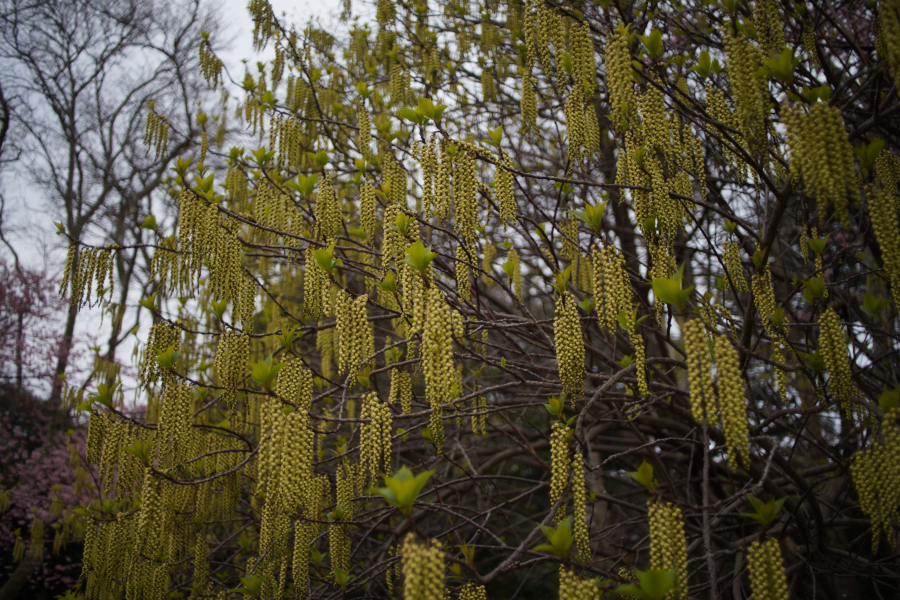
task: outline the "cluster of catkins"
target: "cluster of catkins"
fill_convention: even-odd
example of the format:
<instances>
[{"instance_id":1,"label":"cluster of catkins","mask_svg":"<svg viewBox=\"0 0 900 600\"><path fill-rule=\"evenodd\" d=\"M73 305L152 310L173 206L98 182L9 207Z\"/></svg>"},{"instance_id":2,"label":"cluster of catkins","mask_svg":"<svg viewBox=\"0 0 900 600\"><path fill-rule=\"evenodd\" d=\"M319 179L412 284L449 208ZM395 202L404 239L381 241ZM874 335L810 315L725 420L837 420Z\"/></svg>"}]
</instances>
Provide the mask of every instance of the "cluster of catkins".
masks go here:
<instances>
[{"instance_id":1,"label":"cluster of catkins","mask_svg":"<svg viewBox=\"0 0 900 600\"><path fill-rule=\"evenodd\" d=\"M688 598L687 546L684 531L684 524L681 509L671 503L658 499L648 501L650 533L650 552L651 568L666 571L672 570L675 574L675 590L671 598L684 599Z\"/></svg>"},{"instance_id":2,"label":"cluster of catkins","mask_svg":"<svg viewBox=\"0 0 900 600\"><path fill-rule=\"evenodd\" d=\"M403 582L404 600L444 600L444 552L441 545L437 540L421 543L416 540L415 534L409 533L405 539L402 549Z\"/></svg>"},{"instance_id":3,"label":"cluster of catkins","mask_svg":"<svg viewBox=\"0 0 900 600\"><path fill-rule=\"evenodd\" d=\"M754 541L747 550L747 555L753 598L761 600L787 600L789 596L787 583L784 570L781 549L777 539L773 538L765 538Z\"/></svg>"},{"instance_id":4,"label":"cluster of catkins","mask_svg":"<svg viewBox=\"0 0 900 600\"><path fill-rule=\"evenodd\" d=\"M739 462L747 468L750 459L746 396L737 352L724 334L715 338L715 363L719 386L718 406L723 425L728 452L728 464L733 469L737 469ZM713 426L717 420L712 375L712 362L702 319L692 319L684 324L684 337L687 359L692 415L698 423L708 422Z\"/></svg>"},{"instance_id":5,"label":"cluster of catkins","mask_svg":"<svg viewBox=\"0 0 900 600\"><path fill-rule=\"evenodd\" d=\"M855 456L851 465L852 478L859 495L861 508L872 523L872 543L873 553L877 552L882 531L884 533L891 547L895 549L900 545L893 522L900 518L900 408L893 408L886 413L881 427L882 441L876 440L869 449L859 451Z\"/></svg>"}]
</instances>

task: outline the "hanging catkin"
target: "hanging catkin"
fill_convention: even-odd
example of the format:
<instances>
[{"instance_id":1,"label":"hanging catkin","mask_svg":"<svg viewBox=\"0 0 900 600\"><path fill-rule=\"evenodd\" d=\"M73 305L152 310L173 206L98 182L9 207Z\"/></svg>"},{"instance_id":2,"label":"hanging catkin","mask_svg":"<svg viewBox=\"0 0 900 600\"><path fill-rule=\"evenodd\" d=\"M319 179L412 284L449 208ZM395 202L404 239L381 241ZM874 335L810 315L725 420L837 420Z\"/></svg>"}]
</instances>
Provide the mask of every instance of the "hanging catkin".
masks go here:
<instances>
[{"instance_id":1,"label":"hanging catkin","mask_svg":"<svg viewBox=\"0 0 900 600\"><path fill-rule=\"evenodd\" d=\"M716 363L719 385L719 400L728 452L728 461L730 468L737 469L739 463L745 467L749 467L749 445L745 390L740 371L738 355L726 336L722 335L717 338L715 347Z\"/></svg>"},{"instance_id":2,"label":"hanging catkin","mask_svg":"<svg viewBox=\"0 0 900 600\"><path fill-rule=\"evenodd\" d=\"M754 541L747 550L747 554L753 598L757 600L787 600L789 596L780 546L776 538L767 538Z\"/></svg>"},{"instance_id":3,"label":"hanging catkin","mask_svg":"<svg viewBox=\"0 0 900 600\"><path fill-rule=\"evenodd\" d=\"M414 533L408 533L404 541L402 553L404 600L443 600L444 594L444 556L440 544L437 540L421 543L417 542Z\"/></svg>"},{"instance_id":4,"label":"hanging catkin","mask_svg":"<svg viewBox=\"0 0 900 600\"><path fill-rule=\"evenodd\" d=\"M564 392L574 397L578 397L582 394L585 369L585 353L579 316L577 311L575 299L570 292L565 291L556 299L556 315L554 321L554 332L559 373Z\"/></svg>"}]
</instances>

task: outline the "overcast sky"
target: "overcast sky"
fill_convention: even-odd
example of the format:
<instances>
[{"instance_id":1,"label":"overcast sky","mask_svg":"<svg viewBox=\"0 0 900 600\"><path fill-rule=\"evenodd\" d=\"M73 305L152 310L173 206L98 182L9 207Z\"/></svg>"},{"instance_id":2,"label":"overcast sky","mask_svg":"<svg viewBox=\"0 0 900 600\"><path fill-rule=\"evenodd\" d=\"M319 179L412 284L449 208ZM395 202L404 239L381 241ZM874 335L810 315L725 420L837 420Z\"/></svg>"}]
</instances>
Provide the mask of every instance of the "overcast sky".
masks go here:
<instances>
[{"instance_id":1,"label":"overcast sky","mask_svg":"<svg viewBox=\"0 0 900 600\"><path fill-rule=\"evenodd\" d=\"M223 0L222 7L226 14L223 20L228 32L233 36L235 41L232 50L222 57L231 68L239 67L241 59L251 59L254 63L257 56L252 47L252 23L247 8L248 0ZM281 17L282 12L286 13L287 23L296 24L300 28L312 17L318 17L327 30L331 31L338 20L342 5L341 0L270 0L276 16ZM243 77L243 70L235 75Z\"/></svg>"},{"instance_id":2,"label":"overcast sky","mask_svg":"<svg viewBox=\"0 0 900 600\"><path fill-rule=\"evenodd\" d=\"M46 268L50 273L61 274L66 249L57 236L52 220L44 210L46 205L40 197L45 192L31 184L23 170L7 168L0 177L0 185L5 203L4 224L9 237L21 260L27 267L39 269ZM220 40L233 40L229 48L220 55L234 78L239 81L243 78L242 58L254 63L261 58L252 48L252 22L247 9L248 0L206 0L213 6L220 1L223 30ZM338 19L343 0L270 0L276 15L280 17L286 12L286 21L301 29L310 18L318 18L323 29L336 33L341 26ZM106 330L97 310L84 309L77 322L76 337L83 333L94 333ZM128 364L133 340L130 335L118 352L118 358ZM368 0L360 8L360 2L354 1L355 14L370 16L375 13ZM270 47L261 57L268 60L275 54ZM143 318L140 338L144 339L146 326ZM132 388L133 382L126 376L126 388ZM133 319L129 314L126 324ZM0 248L0 252L6 253L5 248Z\"/></svg>"}]
</instances>

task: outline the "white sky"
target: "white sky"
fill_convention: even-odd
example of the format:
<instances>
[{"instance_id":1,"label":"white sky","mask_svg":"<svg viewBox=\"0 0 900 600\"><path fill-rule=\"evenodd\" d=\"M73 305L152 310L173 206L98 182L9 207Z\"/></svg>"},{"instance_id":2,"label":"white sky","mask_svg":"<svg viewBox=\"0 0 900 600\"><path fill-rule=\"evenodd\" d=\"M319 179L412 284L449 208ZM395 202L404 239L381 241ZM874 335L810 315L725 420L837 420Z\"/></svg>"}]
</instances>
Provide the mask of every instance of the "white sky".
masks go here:
<instances>
[{"instance_id":1,"label":"white sky","mask_svg":"<svg viewBox=\"0 0 900 600\"><path fill-rule=\"evenodd\" d=\"M243 70L239 68L241 59L249 59L255 62L256 56L252 48L252 23L247 8L248 0L223 0L221 6L226 15L222 22L227 32L234 36L233 48L221 57L229 68L235 70L232 74L242 78ZM331 31L338 20L342 5L341 0L269 0L277 17L281 18L284 11L288 23L295 24L299 30L312 17L318 17L327 30Z\"/></svg>"}]
</instances>

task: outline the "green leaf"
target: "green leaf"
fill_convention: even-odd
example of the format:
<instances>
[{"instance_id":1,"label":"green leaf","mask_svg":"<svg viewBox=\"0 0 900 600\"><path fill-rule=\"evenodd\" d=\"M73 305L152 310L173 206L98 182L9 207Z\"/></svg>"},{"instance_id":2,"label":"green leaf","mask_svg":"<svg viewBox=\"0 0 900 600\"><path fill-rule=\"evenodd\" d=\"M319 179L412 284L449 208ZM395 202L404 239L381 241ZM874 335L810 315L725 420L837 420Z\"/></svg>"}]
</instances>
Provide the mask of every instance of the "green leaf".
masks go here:
<instances>
[{"instance_id":1,"label":"green leaf","mask_svg":"<svg viewBox=\"0 0 900 600\"><path fill-rule=\"evenodd\" d=\"M406 252L407 256L404 261L414 268L418 270L421 275L425 277L428 266L438 254L431 251L430 247L426 248L420 240L407 247Z\"/></svg>"},{"instance_id":2,"label":"green leaf","mask_svg":"<svg viewBox=\"0 0 900 600\"><path fill-rule=\"evenodd\" d=\"M755 511L751 513L743 513L742 516L754 519L760 524L764 531L769 529L776 518L786 500L786 498L764 502L756 496L748 495L748 499Z\"/></svg>"},{"instance_id":3,"label":"green leaf","mask_svg":"<svg viewBox=\"0 0 900 600\"><path fill-rule=\"evenodd\" d=\"M154 293L147 298L139 300L139 305L146 308L152 312L155 312L155 301L158 293Z\"/></svg>"},{"instance_id":4,"label":"green leaf","mask_svg":"<svg viewBox=\"0 0 900 600\"><path fill-rule=\"evenodd\" d=\"M812 354L808 354L801 351L798 351L799 356L804 359L808 366L818 373L824 372L825 366L824 359L818 351Z\"/></svg>"},{"instance_id":5,"label":"green leaf","mask_svg":"<svg viewBox=\"0 0 900 600\"><path fill-rule=\"evenodd\" d=\"M263 581L262 577L255 575L246 575L248 576L239 577L243 587L232 590L233 592L240 593L246 596L253 597L258 597L260 593Z\"/></svg>"},{"instance_id":6,"label":"green leaf","mask_svg":"<svg viewBox=\"0 0 900 600\"><path fill-rule=\"evenodd\" d=\"M879 407L885 412L898 408L900 405L900 386L891 389L885 388L879 398Z\"/></svg>"},{"instance_id":7,"label":"green leaf","mask_svg":"<svg viewBox=\"0 0 900 600\"><path fill-rule=\"evenodd\" d=\"M402 109L396 112L398 117L408 120L418 125L422 124L426 118L415 110L409 109Z\"/></svg>"},{"instance_id":8,"label":"green leaf","mask_svg":"<svg viewBox=\"0 0 900 600\"><path fill-rule=\"evenodd\" d=\"M294 340L303 337L304 333L300 328L301 326L299 323L292 328L283 329L278 337L281 343L283 348L290 348Z\"/></svg>"},{"instance_id":9,"label":"green leaf","mask_svg":"<svg viewBox=\"0 0 900 600\"><path fill-rule=\"evenodd\" d=\"M314 257L318 266L329 274L332 274L336 268L342 266L343 262L339 259L335 260L333 257L333 251L336 242L334 242L327 248L314 250Z\"/></svg>"},{"instance_id":10,"label":"green leaf","mask_svg":"<svg viewBox=\"0 0 900 600\"><path fill-rule=\"evenodd\" d=\"M765 249L759 249L751 256L751 260L756 267L761 268L764 266L766 259L766 254Z\"/></svg>"},{"instance_id":11,"label":"green leaf","mask_svg":"<svg viewBox=\"0 0 900 600\"><path fill-rule=\"evenodd\" d=\"M554 416L561 417L564 415L565 396L564 394L560 396L552 396L548 399L548 403L544 405L544 406L549 413Z\"/></svg>"},{"instance_id":12,"label":"green leaf","mask_svg":"<svg viewBox=\"0 0 900 600\"><path fill-rule=\"evenodd\" d=\"M176 344L173 343L164 351L156 356L155 359L161 368L168 370L174 369L175 365L176 365L179 353L176 349Z\"/></svg>"},{"instance_id":13,"label":"green leaf","mask_svg":"<svg viewBox=\"0 0 900 600\"><path fill-rule=\"evenodd\" d=\"M137 439L130 445L124 447L124 450L136 457L142 464L147 465L149 464L151 458L152 446L152 442L145 441Z\"/></svg>"},{"instance_id":14,"label":"green leaf","mask_svg":"<svg viewBox=\"0 0 900 600\"><path fill-rule=\"evenodd\" d=\"M563 560L567 560L574 540L574 535L572 529L572 517L567 517L555 528L544 526L541 527L549 543L540 545L534 548L534 550L554 555Z\"/></svg>"},{"instance_id":15,"label":"green leaf","mask_svg":"<svg viewBox=\"0 0 900 600\"><path fill-rule=\"evenodd\" d=\"M276 378L280 370L284 367L284 363L278 363L274 364L271 357L256 363L249 363L251 370L251 378L262 387L267 390L271 390L274 386Z\"/></svg>"},{"instance_id":16,"label":"green leaf","mask_svg":"<svg viewBox=\"0 0 900 600\"><path fill-rule=\"evenodd\" d=\"M306 196L310 196L312 193L319 178L319 174L315 173L307 176L298 173L298 183L294 187L297 191Z\"/></svg>"},{"instance_id":17,"label":"green leaf","mask_svg":"<svg viewBox=\"0 0 900 600\"><path fill-rule=\"evenodd\" d=\"M345 589L352 577L341 569L339 568L333 568L334 574L335 583L343 589Z\"/></svg>"},{"instance_id":18,"label":"green leaf","mask_svg":"<svg viewBox=\"0 0 900 600\"><path fill-rule=\"evenodd\" d=\"M555 282L550 285L558 295L563 295L567 287L573 265L570 264L566 269L556 274L555 278Z\"/></svg>"},{"instance_id":19,"label":"green leaf","mask_svg":"<svg viewBox=\"0 0 900 600\"><path fill-rule=\"evenodd\" d=\"M763 59L764 66L759 69L756 74L763 76L777 79L788 85L792 84L795 70L800 61L800 57L794 57L793 50L786 48L780 53L771 58Z\"/></svg>"},{"instance_id":20,"label":"green leaf","mask_svg":"<svg viewBox=\"0 0 900 600\"><path fill-rule=\"evenodd\" d=\"M503 134L503 129L502 125L495 130L489 131L489 135L491 140L496 147L500 147Z\"/></svg>"},{"instance_id":21,"label":"green leaf","mask_svg":"<svg viewBox=\"0 0 900 600\"><path fill-rule=\"evenodd\" d=\"M212 301L212 305L213 311L216 316L218 320L223 320L222 319L227 308L227 300L223 300L219 301Z\"/></svg>"},{"instance_id":22,"label":"green leaf","mask_svg":"<svg viewBox=\"0 0 900 600\"><path fill-rule=\"evenodd\" d=\"M854 147L854 152L859 159L861 166L870 172L875 166L875 161L885 144L885 140L881 138L875 138L868 144L864 142L858 147Z\"/></svg>"},{"instance_id":23,"label":"green leaf","mask_svg":"<svg viewBox=\"0 0 900 600\"><path fill-rule=\"evenodd\" d=\"M653 478L653 467L645 461L643 461L636 472L628 472L627 474L640 484L650 491L654 489L656 482Z\"/></svg>"},{"instance_id":24,"label":"green leaf","mask_svg":"<svg viewBox=\"0 0 900 600\"><path fill-rule=\"evenodd\" d=\"M861 310L873 317L877 316L891 301L890 299L884 299L881 297L877 297L867 291L864 298Z\"/></svg>"},{"instance_id":25,"label":"green leaf","mask_svg":"<svg viewBox=\"0 0 900 600\"><path fill-rule=\"evenodd\" d=\"M820 276L801 282L804 285L803 296L806 301L812 303L815 298L824 298L827 288L824 277L820 275Z\"/></svg>"},{"instance_id":26,"label":"green leaf","mask_svg":"<svg viewBox=\"0 0 900 600\"><path fill-rule=\"evenodd\" d=\"M318 153L308 152L305 153L308 158L314 162L321 168L328 164L329 160L327 152L323 151Z\"/></svg>"},{"instance_id":27,"label":"green leaf","mask_svg":"<svg viewBox=\"0 0 900 600\"><path fill-rule=\"evenodd\" d=\"M120 384L119 382L114 382L108 385L104 383L98 385L97 394L90 397L88 404L95 402L98 402L108 407L112 407L116 391Z\"/></svg>"},{"instance_id":28,"label":"green leaf","mask_svg":"<svg viewBox=\"0 0 900 600\"><path fill-rule=\"evenodd\" d=\"M435 111L435 106L433 102L429 99L424 97L418 98L418 104L416 110L417 113L428 119L433 119Z\"/></svg>"},{"instance_id":29,"label":"green leaf","mask_svg":"<svg viewBox=\"0 0 900 600\"><path fill-rule=\"evenodd\" d=\"M694 287L682 288L682 283L684 267L684 262L679 268L674 278L657 278L652 280L652 288L657 299L667 304L677 305L680 310L685 311L687 301Z\"/></svg>"},{"instance_id":30,"label":"green leaf","mask_svg":"<svg viewBox=\"0 0 900 600\"><path fill-rule=\"evenodd\" d=\"M395 275L393 271L388 271L385 275L383 279L377 282L380 288L387 292L391 292L392 293L397 291L396 284L396 279Z\"/></svg>"},{"instance_id":31,"label":"green leaf","mask_svg":"<svg viewBox=\"0 0 900 600\"><path fill-rule=\"evenodd\" d=\"M397 216L394 224L390 225L390 228L403 234L406 235L409 229L410 224L412 220L410 216L405 213L401 212Z\"/></svg>"},{"instance_id":32,"label":"green leaf","mask_svg":"<svg viewBox=\"0 0 900 600\"><path fill-rule=\"evenodd\" d=\"M698 74L703 79L707 79L710 73L711 63L709 52L703 50L699 56L697 65L690 67L690 69Z\"/></svg>"},{"instance_id":33,"label":"green leaf","mask_svg":"<svg viewBox=\"0 0 900 600\"><path fill-rule=\"evenodd\" d=\"M142 229L157 230L157 223L155 215L150 215L145 217L143 222L140 228Z\"/></svg>"},{"instance_id":34,"label":"green leaf","mask_svg":"<svg viewBox=\"0 0 900 600\"><path fill-rule=\"evenodd\" d=\"M571 211L574 216L583 222L595 232L601 235L602 231L603 217L607 203L606 201L593 206L586 203L584 211Z\"/></svg>"},{"instance_id":35,"label":"green leaf","mask_svg":"<svg viewBox=\"0 0 900 600\"><path fill-rule=\"evenodd\" d=\"M651 31L650 36L638 36L638 37L647 50L650 57L655 59L662 51L663 45L662 38L662 34L660 30L655 29Z\"/></svg>"},{"instance_id":36,"label":"green leaf","mask_svg":"<svg viewBox=\"0 0 900 600\"><path fill-rule=\"evenodd\" d=\"M830 234L820 238L814 238L810 239L808 243L810 248L818 255L823 255L827 244L828 239L830 236Z\"/></svg>"},{"instance_id":37,"label":"green leaf","mask_svg":"<svg viewBox=\"0 0 900 600\"><path fill-rule=\"evenodd\" d=\"M416 499L424 486L433 474L433 470L426 471L418 475L414 475L405 465L392 476L384 475L385 488L371 488L370 493L381 495L386 502L400 509L403 514L409 515Z\"/></svg>"}]
</instances>

